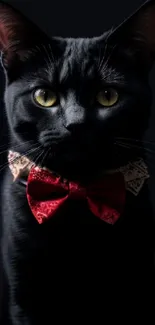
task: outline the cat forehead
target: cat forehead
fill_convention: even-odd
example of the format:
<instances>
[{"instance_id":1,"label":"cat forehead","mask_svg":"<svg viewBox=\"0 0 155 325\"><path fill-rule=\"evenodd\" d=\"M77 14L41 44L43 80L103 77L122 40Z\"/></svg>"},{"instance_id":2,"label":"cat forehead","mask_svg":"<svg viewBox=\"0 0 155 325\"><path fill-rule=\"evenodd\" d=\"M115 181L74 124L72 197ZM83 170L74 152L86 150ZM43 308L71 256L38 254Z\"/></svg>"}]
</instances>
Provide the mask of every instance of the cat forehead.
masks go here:
<instances>
[{"instance_id":1,"label":"cat forehead","mask_svg":"<svg viewBox=\"0 0 155 325\"><path fill-rule=\"evenodd\" d=\"M78 73L78 75L82 75L86 74L90 76L93 75L94 71L96 67L96 63L99 61L99 57L102 57L102 49L104 52L105 44L102 37L102 41L101 46L98 38L80 38L76 39L72 38L70 39L64 39L63 42L63 49L60 53L58 57L59 69L60 79L66 78L66 74L70 73L69 74L69 75ZM61 42L57 45L61 47Z\"/></svg>"},{"instance_id":2,"label":"cat forehead","mask_svg":"<svg viewBox=\"0 0 155 325\"><path fill-rule=\"evenodd\" d=\"M93 41L84 39L79 39L81 40L70 40L70 41L66 43L66 46L62 57L61 58L59 68L59 78L60 82L62 82L67 79L65 78L68 76L77 76L82 77L87 75L87 76L91 77L92 74L93 76L95 65L95 59L97 55L94 50L92 54L93 46Z\"/></svg>"},{"instance_id":3,"label":"cat forehead","mask_svg":"<svg viewBox=\"0 0 155 325\"><path fill-rule=\"evenodd\" d=\"M70 40L70 41L66 43L66 45L63 56L63 60L66 61L70 62L70 64L84 64L86 60L91 59L94 57L95 57L96 51L95 41L88 39L80 39L76 40L76 39L74 40Z\"/></svg>"},{"instance_id":4,"label":"cat forehead","mask_svg":"<svg viewBox=\"0 0 155 325\"><path fill-rule=\"evenodd\" d=\"M65 49L64 56L67 57L71 55L78 56L80 57L81 55L83 56L84 54L88 56L91 54L97 54L97 50L103 48L105 45L105 41L110 32L111 31L106 31L102 36L89 38L66 38L64 39Z\"/></svg>"}]
</instances>

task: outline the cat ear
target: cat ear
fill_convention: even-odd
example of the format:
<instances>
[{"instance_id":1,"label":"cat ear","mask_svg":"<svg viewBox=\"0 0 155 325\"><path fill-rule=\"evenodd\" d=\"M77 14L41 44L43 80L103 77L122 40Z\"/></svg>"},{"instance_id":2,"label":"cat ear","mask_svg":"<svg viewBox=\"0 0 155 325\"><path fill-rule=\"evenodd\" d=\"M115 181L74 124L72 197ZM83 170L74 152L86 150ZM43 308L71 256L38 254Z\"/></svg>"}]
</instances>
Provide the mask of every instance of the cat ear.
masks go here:
<instances>
[{"instance_id":1,"label":"cat ear","mask_svg":"<svg viewBox=\"0 0 155 325\"><path fill-rule=\"evenodd\" d=\"M2 53L2 61L3 65L7 70L12 64L16 64L19 60L22 61L24 60L27 54L27 51L42 41L45 37L44 33L40 31L38 27L36 26L15 9L9 5L2 2L0 4L0 50Z\"/></svg>"},{"instance_id":2,"label":"cat ear","mask_svg":"<svg viewBox=\"0 0 155 325\"><path fill-rule=\"evenodd\" d=\"M155 58L155 0L150 0L145 2L145 3L120 25L109 34L108 42L121 46L129 53L131 51L133 54L135 60L139 59L138 60L139 64L141 62L149 70Z\"/></svg>"}]
</instances>

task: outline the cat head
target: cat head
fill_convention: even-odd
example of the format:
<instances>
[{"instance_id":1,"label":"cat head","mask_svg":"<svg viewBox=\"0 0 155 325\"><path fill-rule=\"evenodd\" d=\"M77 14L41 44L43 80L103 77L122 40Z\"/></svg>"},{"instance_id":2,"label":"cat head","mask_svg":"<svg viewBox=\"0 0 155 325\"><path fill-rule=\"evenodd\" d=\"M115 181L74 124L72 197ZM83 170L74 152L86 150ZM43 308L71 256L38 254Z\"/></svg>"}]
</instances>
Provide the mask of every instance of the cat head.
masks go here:
<instances>
[{"instance_id":1,"label":"cat head","mask_svg":"<svg viewBox=\"0 0 155 325\"><path fill-rule=\"evenodd\" d=\"M16 145L16 151L27 155L30 159L51 169L73 178L92 173L96 170L111 168L122 165L129 160L134 159L139 153L133 147L129 151L129 143L125 139L140 140L147 126L151 101L151 92L148 81L149 73L155 58L155 1L148 1L119 26L108 31L100 36L92 38L63 38L54 36L48 37L36 26L17 11L4 3L0 3L0 49L2 53L2 64L6 75L5 103L13 149Z\"/></svg>"}]
</instances>

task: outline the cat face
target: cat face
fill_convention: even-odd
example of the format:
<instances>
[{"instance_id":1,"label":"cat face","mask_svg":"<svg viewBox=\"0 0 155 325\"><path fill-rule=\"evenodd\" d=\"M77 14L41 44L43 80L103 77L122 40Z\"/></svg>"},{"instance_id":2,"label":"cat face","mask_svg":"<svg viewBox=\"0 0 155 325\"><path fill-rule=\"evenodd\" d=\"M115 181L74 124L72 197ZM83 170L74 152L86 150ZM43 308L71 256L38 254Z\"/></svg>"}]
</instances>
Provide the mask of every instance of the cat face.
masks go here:
<instances>
[{"instance_id":1,"label":"cat face","mask_svg":"<svg viewBox=\"0 0 155 325\"><path fill-rule=\"evenodd\" d=\"M136 157L137 152L129 150L120 144L124 138L133 139L141 139L147 125L151 100L151 94L148 82L148 75L154 56L155 46L153 47L155 40L150 34L155 26L155 6L151 0L149 5L144 5L129 19L115 30L104 33L101 37L96 37L88 39L63 39L59 37L49 39L41 32L36 32L36 28L26 21L10 7L2 5L3 18L9 12L14 18L14 23L9 28L5 21L3 28L3 43L1 42L3 50L3 63L6 75L5 101L13 146L18 146L18 151L25 154L34 161L71 178L82 177L98 169L104 169L115 168ZM8 33L12 28L22 31L23 36L19 35L17 39ZM145 29L142 23L146 17L146 11L150 27ZM31 28L31 39L29 32Z\"/></svg>"}]
</instances>

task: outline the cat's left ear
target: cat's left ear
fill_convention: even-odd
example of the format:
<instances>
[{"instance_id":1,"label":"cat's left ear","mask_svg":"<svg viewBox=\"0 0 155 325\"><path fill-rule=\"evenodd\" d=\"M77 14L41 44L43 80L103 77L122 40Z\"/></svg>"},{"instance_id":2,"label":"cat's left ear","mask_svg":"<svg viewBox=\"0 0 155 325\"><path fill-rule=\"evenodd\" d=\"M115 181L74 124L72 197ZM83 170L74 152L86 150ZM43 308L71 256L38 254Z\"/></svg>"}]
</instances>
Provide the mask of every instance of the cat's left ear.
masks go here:
<instances>
[{"instance_id":1,"label":"cat's left ear","mask_svg":"<svg viewBox=\"0 0 155 325\"><path fill-rule=\"evenodd\" d=\"M119 47L123 47L126 53L132 51L134 58L137 62L142 64L148 70L150 69L155 59L155 0L147 1L135 12L120 25L112 31L108 38L108 42L114 44Z\"/></svg>"},{"instance_id":2,"label":"cat's left ear","mask_svg":"<svg viewBox=\"0 0 155 325\"><path fill-rule=\"evenodd\" d=\"M2 53L2 62L5 69L8 70L13 66L15 70L17 65L18 68L18 63L25 60L28 54L28 51L32 49L36 45L46 38L45 34L34 24L18 11L11 6L5 3L0 2L0 50Z\"/></svg>"}]
</instances>

